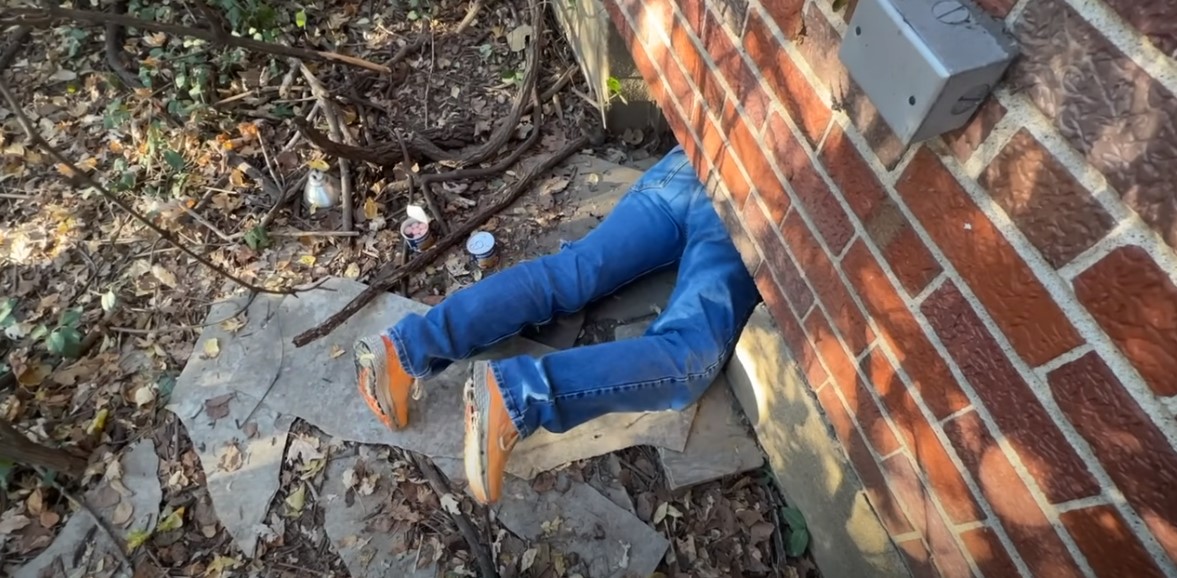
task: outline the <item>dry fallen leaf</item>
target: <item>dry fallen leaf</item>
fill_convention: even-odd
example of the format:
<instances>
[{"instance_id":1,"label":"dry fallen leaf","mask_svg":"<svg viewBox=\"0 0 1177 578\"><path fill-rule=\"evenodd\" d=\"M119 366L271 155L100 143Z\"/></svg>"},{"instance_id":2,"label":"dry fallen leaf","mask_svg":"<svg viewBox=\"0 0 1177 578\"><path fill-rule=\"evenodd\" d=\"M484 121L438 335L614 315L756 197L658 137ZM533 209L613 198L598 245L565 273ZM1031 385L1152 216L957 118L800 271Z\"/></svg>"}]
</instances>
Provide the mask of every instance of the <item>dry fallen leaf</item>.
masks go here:
<instances>
[{"instance_id":1,"label":"dry fallen leaf","mask_svg":"<svg viewBox=\"0 0 1177 578\"><path fill-rule=\"evenodd\" d=\"M228 333L235 333L247 324L248 320L244 314L242 314L223 321L219 326L222 330Z\"/></svg>"},{"instance_id":2,"label":"dry fallen leaf","mask_svg":"<svg viewBox=\"0 0 1177 578\"><path fill-rule=\"evenodd\" d=\"M240 469L243 463L243 457L241 452L235 443L229 443L223 447L219 453L218 460L218 469L227 472L231 472Z\"/></svg>"},{"instance_id":3,"label":"dry fallen leaf","mask_svg":"<svg viewBox=\"0 0 1177 578\"><path fill-rule=\"evenodd\" d=\"M366 220L374 220L379 214L379 206L373 197L368 197L363 204L363 213Z\"/></svg>"},{"instance_id":4,"label":"dry fallen leaf","mask_svg":"<svg viewBox=\"0 0 1177 578\"><path fill-rule=\"evenodd\" d=\"M40 489L38 488L31 493L25 502L28 513L34 516L38 516L44 509L43 495Z\"/></svg>"},{"instance_id":5,"label":"dry fallen leaf","mask_svg":"<svg viewBox=\"0 0 1177 578\"><path fill-rule=\"evenodd\" d=\"M300 483L297 489L290 493L285 500L284 503L287 509L287 513L288 517L296 516L300 514L305 506L306 498L306 485Z\"/></svg>"},{"instance_id":6,"label":"dry fallen leaf","mask_svg":"<svg viewBox=\"0 0 1177 578\"><path fill-rule=\"evenodd\" d=\"M53 528L60 520L60 515L52 511L44 511L39 517L40 524L47 529Z\"/></svg>"},{"instance_id":7,"label":"dry fallen leaf","mask_svg":"<svg viewBox=\"0 0 1177 578\"><path fill-rule=\"evenodd\" d=\"M203 352L202 357L206 359L213 359L219 356L220 352L219 341L217 338L210 338L203 343L202 350Z\"/></svg>"},{"instance_id":8,"label":"dry fallen leaf","mask_svg":"<svg viewBox=\"0 0 1177 578\"><path fill-rule=\"evenodd\" d=\"M112 524L119 527L126 527L132 519L134 511L133 504L131 504L129 500L124 499L118 503L111 517Z\"/></svg>"},{"instance_id":9,"label":"dry fallen leaf","mask_svg":"<svg viewBox=\"0 0 1177 578\"><path fill-rule=\"evenodd\" d=\"M329 354L332 359L335 359L343 355L345 351L342 347L337 344L332 344Z\"/></svg>"},{"instance_id":10,"label":"dry fallen leaf","mask_svg":"<svg viewBox=\"0 0 1177 578\"><path fill-rule=\"evenodd\" d=\"M330 167L326 160L322 158L317 158L312 160L307 163L308 168L320 171L327 171Z\"/></svg>"},{"instance_id":11,"label":"dry fallen leaf","mask_svg":"<svg viewBox=\"0 0 1177 578\"><path fill-rule=\"evenodd\" d=\"M169 287L174 288L178 285L176 275L159 264L153 264L151 268L152 275L161 283Z\"/></svg>"},{"instance_id":12,"label":"dry fallen leaf","mask_svg":"<svg viewBox=\"0 0 1177 578\"><path fill-rule=\"evenodd\" d=\"M235 391L205 400L205 412L208 417L214 421L226 417L230 413L229 402L236 396Z\"/></svg>"},{"instance_id":13,"label":"dry fallen leaf","mask_svg":"<svg viewBox=\"0 0 1177 578\"><path fill-rule=\"evenodd\" d=\"M303 435L295 435L290 437L289 447L285 458L287 463L294 463L298 461L306 463L312 460L324 458L323 454L319 449L319 439Z\"/></svg>"},{"instance_id":14,"label":"dry fallen leaf","mask_svg":"<svg viewBox=\"0 0 1177 578\"><path fill-rule=\"evenodd\" d=\"M154 387L150 384L145 384L136 389L133 399L137 407L143 407L149 405L154 402L156 397Z\"/></svg>"},{"instance_id":15,"label":"dry fallen leaf","mask_svg":"<svg viewBox=\"0 0 1177 578\"><path fill-rule=\"evenodd\" d=\"M26 527L31 523L31 519L29 517L22 515L15 515L7 518L0 519L0 535L9 535Z\"/></svg>"}]
</instances>

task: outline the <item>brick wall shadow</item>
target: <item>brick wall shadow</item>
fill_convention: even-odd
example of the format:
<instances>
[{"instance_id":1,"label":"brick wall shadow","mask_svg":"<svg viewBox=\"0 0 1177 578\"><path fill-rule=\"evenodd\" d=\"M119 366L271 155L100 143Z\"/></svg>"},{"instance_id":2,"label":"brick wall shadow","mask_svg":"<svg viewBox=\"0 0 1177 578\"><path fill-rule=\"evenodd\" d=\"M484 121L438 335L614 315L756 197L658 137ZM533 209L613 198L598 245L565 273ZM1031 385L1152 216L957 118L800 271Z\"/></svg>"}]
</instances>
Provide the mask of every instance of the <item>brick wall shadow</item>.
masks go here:
<instances>
[{"instance_id":1,"label":"brick wall shadow","mask_svg":"<svg viewBox=\"0 0 1177 578\"><path fill-rule=\"evenodd\" d=\"M811 389L801 375L793 356L782 344L774 324L762 322L770 316L760 312L760 324L755 320L746 328L733 362L729 365L728 378L775 471L784 473L779 481L790 505L801 508L810 526L813 553L825 576L894 576L898 561L885 533L875 520L864 518L859 495L861 488L870 484L851 478L857 475L847 464L842 453Z\"/></svg>"}]
</instances>

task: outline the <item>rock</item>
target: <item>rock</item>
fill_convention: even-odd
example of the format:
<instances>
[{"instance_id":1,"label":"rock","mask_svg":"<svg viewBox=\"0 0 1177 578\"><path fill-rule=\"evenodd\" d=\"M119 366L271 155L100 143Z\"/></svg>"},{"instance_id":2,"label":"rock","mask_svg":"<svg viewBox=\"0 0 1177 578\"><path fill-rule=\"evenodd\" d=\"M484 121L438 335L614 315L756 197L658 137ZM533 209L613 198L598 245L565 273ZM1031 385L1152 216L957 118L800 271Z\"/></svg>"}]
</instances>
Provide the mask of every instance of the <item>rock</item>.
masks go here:
<instances>
[{"instance_id":1,"label":"rock","mask_svg":"<svg viewBox=\"0 0 1177 578\"><path fill-rule=\"evenodd\" d=\"M722 373L712 384L697 403L698 409L686 446L682 452L659 448L659 453L669 488L675 490L757 468L763 465L764 459L762 452L743 421L725 377Z\"/></svg>"}]
</instances>

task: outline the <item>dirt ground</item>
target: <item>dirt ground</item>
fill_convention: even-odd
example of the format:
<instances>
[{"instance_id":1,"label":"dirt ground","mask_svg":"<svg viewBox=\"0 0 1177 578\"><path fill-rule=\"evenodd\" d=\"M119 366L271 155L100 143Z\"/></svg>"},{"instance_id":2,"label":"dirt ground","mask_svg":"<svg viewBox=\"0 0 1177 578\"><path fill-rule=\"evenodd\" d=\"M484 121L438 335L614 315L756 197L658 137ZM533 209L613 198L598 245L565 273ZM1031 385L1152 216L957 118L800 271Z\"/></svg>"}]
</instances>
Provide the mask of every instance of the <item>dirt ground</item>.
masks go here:
<instances>
[{"instance_id":1,"label":"dirt ground","mask_svg":"<svg viewBox=\"0 0 1177 578\"><path fill-rule=\"evenodd\" d=\"M636 145L601 135L597 112L550 13L537 23L526 1L486 2L407 0L382 3L330 0L301 5L250 0L137 1L79 5L86 9L330 53L344 53L390 68L380 72L329 60L297 59L171 31L112 26L69 15L20 14L0 8L0 27L9 41L0 60L0 80L15 100L0 102L0 417L29 437L86 461L80 476L0 460L0 567L6 575L49 546L78 507L71 500L95 485L132 443L151 439L160 458L161 515L170 526L127 545L135 576L345 576L349 574L321 530L322 514L314 505L290 511L288 493L274 498L273 511L285 520L284 530L246 560L220 525L208 499L200 466L179 420L164 408L177 375L192 355L207 309L235 285L185 253L181 246L255 288L287 290L333 275L368 282L408 259L397 228L410 204L427 207L432 196L439 228L457 230L489 208L527 171L587 131L597 136L587 151L622 164L641 162L670 148L665 136L648 134ZM766 471L670 493L650 448L640 447L568 467L559 474L580 479L603 467L622 480L639 516L672 540L660 572L668 576L816 576L808 557L788 557L790 528L780 515L785 506ZM469 575L473 554L413 465L409 466L411 543L436 559L452 560L447 575ZM508 259L560 219L560 175L545 174L529 185L527 198L478 227L495 233ZM331 111L354 146L384 157L347 163L355 204L350 232L339 207L312 209L302 202L306 175L313 169L341 178L340 162L320 146ZM480 275L449 264L464 261L463 240L393 288L431 305ZM563 576L568 560L510 535L466 503L488 546L519 559L533 549L531 564L499 567L501 576ZM477 177L437 183L424 196L409 177L479 167L495 169ZM167 239L112 202L94 183L166 232ZM20 124L18 110L52 149L37 146ZM532 104L524 88L540 102L513 121L516 100ZM589 327L582 343L611 334L612 328ZM528 63L534 37L544 38L542 53ZM536 486L560 483L556 474L537 477ZM294 433L314 437L313 427L300 423ZM485 150L485 157L463 168L462 160ZM412 139L424 135L444 156ZM331 95L325 100L312 86L317 81ZM24 22L32 28L26 38L14 26ZM306 474L291 468L284 482ZM485 146L505 135L502 147Z\"/></svg>"}]
</instances>

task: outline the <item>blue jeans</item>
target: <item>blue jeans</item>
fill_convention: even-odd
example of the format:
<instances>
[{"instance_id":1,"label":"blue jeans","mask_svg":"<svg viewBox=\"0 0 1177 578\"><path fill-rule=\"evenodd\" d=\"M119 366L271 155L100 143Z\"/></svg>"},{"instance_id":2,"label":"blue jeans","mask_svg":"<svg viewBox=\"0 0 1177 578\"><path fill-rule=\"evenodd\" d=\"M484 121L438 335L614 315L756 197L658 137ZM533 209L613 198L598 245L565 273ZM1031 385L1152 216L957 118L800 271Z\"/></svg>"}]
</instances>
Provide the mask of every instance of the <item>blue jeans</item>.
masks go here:
<instances>
[{"instance_id":1,"label":"blue jeans","mask_svg":"<svg viewBox=\"0 0 1177 578\"><path fill-rule=\"evenodd\" d=\"M640 338L570 349L538 357L520 356L490 363L511 416L522 437L541 427L558 434L607 413L683 409L697 400L720 371L760 295L681 147L676 148L640 178L598 227L581 240L565 245L559 252L510 267L452 295L424 315L410 315L388 330L403 367L419 379L434 376L454 361L468 357L520 332L525 326L544 324L556 315L575 312L648 273L678 263L676 287L664 311Z\"/></svg>"}]
</instances>

